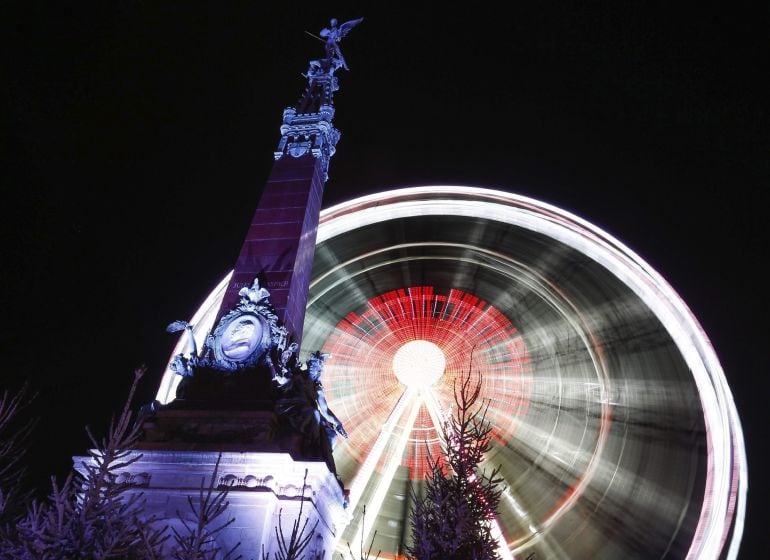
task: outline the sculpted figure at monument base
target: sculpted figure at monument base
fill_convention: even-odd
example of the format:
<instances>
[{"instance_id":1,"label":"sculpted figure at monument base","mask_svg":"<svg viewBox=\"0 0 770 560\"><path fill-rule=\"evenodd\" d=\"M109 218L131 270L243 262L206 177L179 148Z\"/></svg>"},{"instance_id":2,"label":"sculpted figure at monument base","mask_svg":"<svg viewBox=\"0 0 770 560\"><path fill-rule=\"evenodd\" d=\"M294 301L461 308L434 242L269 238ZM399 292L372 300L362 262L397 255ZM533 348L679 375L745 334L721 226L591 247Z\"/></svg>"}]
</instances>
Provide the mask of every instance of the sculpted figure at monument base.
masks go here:
<instances>
[{"instance_id":1,"label":"sculpted figure at monument base","mask_svg":"<svg viewBox=\"0 0 770 560\"><path fill-rule=\"evenodd\" d=\"M221 319L198 355L189 323L177 321L168 326L169 332L187 331L191 341L191 352L175 356L171 367L182 378L177 388L175 400L164 406L153 403L144 419L145 441L173 443L186 448L205 448L226 445L233 449L243 446L250 449L287 451L297 459L324 461L332 473L336 475L332 451L340 437L348 437L341 422L328 407L321 380L324 363L330 356L319 352L310 353L305 366L298 359L298 344L289 341L289 333L279 320L269 300L270 293L255 279L253 285L240 291L241 301ZM243 424L231 420L242 416Z\"/></svg>"}]
</instances>

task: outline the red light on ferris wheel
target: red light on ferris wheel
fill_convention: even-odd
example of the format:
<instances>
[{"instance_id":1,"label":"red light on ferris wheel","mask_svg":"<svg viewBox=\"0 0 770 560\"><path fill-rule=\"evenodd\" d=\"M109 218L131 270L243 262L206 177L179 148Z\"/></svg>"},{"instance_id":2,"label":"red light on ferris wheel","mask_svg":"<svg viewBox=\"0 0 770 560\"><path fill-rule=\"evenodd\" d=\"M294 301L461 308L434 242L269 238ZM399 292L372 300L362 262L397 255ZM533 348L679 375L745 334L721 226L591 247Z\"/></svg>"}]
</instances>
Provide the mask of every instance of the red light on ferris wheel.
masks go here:
<instances>
[{"instance_id":1,"label":"red light on ferris wheel","mask_svg":"<svg viewBox=\"0 0 770 560\"><path fill-rule=\"evenodd\" d=\"M473 295L459 290L451 290L446 294L437 293L431 286L417 286L388 292L370 299L363 308L346 316L336 327L322 350L332 355L326 369L326 391L335 403L335 411L344 423L373 437L357 438L361 445L350 444L348 451L356 456L366 456L380 428L391 416L406 389L416 390L423 400L412 427L400 422L396 429L410 431L404 462L413 478L422 478L428 451L436 457L440 451L438 426L449 412L453 401L453 384L458 377L468 373L482 378L481 400L489 403L489 417L495 427L493 437L500 442L507 442L515 432L516 420L526 409L530 390L530 357L522 337L509 319L493 306Z\"/></svg>"}]
</instances>

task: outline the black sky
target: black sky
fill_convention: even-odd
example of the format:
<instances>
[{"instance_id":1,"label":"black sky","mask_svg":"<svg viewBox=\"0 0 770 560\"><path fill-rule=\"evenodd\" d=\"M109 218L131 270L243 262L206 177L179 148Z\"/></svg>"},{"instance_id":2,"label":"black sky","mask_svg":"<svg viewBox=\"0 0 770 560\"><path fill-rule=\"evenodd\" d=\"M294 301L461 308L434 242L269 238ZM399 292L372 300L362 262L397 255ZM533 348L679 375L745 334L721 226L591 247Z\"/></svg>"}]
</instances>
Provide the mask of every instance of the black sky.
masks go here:
<instances>
[{"instance_id":1,"label":"black sky","mask_svg":"<svg viewBox=\"0 0 770 560\"><path fill-rule=\"evenodd\" d=\"M139 400L151 401L175 339L163 331L170 320L189 317L216 282L231 268L270 167L283 107L293 104L301 90L308 59L321 56L322 45L303 31L317 33L331 18L366 18L341 44L351 72L341 72L335 124L342 132L325 195L325 206L367 193L408 185L459 184L496 188L538 198L576 213L624 241L667 279L697 316L720 357L741 415L749 454L749 506L742 558L754 558L766 540L768 486L764 479L770 387L765 324L770 311L764 271L768 237L766 214L770 183L769 66L770 9L765 6L753 12L703 3L662 7L641 2L596 4L580 7L534 2L508 4L510 15L474 5L451 11L442 4L365 7L237 2L215 7L187 2L50 2L4 2L0 7L2 46L0 93L2 133L2 347L6 355L2 386L15 387L26 380L39 395L32 409L42 417L32 455L35 480L66 470L71 455L85 450L84 424L102 428L125 394L134 367L143 362L150 367Z\"/></svg>"}]
</instances>

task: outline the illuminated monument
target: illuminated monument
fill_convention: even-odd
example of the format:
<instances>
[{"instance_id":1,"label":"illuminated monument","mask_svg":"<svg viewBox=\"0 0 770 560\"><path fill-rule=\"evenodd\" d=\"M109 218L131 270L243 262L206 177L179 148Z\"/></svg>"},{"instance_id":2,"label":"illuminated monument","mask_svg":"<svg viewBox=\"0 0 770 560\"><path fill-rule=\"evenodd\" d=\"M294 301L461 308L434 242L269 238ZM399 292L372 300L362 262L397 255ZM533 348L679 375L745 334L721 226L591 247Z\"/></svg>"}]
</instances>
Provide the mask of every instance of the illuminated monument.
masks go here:
<instances>
[{"instance_id":1,"label":"illuminated monument","mask_svg":"<svg viewBox=\"0 0 770 560\"><path fill-rule=\"evenodd\" d=\"M210 480L219 459L216 486L230 488L228 516L236 519L217 537L224 551L239 543L238 553L247 558L261 558L263 553L275 558L282 543L274 531L280 524L288 538L301 510L310 540L307 558L330 558L348 518L346 490L336 472L331 450L339 438L348 436L342 424L328 406L320 379L328 354L317 351L307 356L303 365L298 359L323 190L339 133L331 123L334 115L333 94L339 88L335 71L347 67L338 44L361 19L338 25L335 19L320 33L325 41L325 57L310 62L306 75L307 85L296 107L285 109L273 170L266 184L232 274L212 317L213 327L203 341L194 339L200 322L176 321L168 326L169 332L185 331L189 347L174 356L169 368L178 376L172 402L156 403L142 415L143 434L135 452L142 455L122 476L145 492L148 511L175 529L192 515L186 497L197 495L202 479Z\"/></svg>"},{"instance_id":2,"label":"illuminated monument","mask_svg":"<svg viewBox=\"0 0 770 560\"><path fill-rule=\"evenodd\" d=\"M487 459L489 466L501 465L506 487L497 518L490 521L505 559L736 558L745 512L746 460L739 418L715 351L689 308L657 272L614 237L569 212L529 198L481 188L436 186L387 191L321 210L312 266L297 224L316 201L308 195L295 214L284 216L294 229L284 237L278 212L260 214L276 220L267 229L254 222L233 274L223 278L189 322L175 325L190 332L181 338L156 396L163 405L148 433L145 475L147 498L170 512L169 502L194 492L201 477L210 473L217 450L224 449L222 482L235 481L230 512L237 520L238 539L251 546L277 523L277 508L293 504L305 468L310 469L308 501L323 523L317 550L374 538L383 559L403 555L408 538L409 492L421 492L426 453L438 451L437 425L451 410L452 382L466 371L481 375L496 442ZM292 180L307 185L321 185L337 137L331 125L331 104L320 103L336 88L331 63L344 67L334 33L327 29L327 56L309 66L309 89L297 108L286 110L275 170L265 196L283 197L280 185ZM305 360L317 368L326 355L323 374L324 396L336 422L350 434L334 448L332 464L319 450L312 462L301 458L314 450L299 441L286 406L269 407L251 401L250 383L272 391ZM265 347L262 376L228 388L221 385L221 363L249 361L257 347ZM255 439L249 445L273 447L273 453L243 452L244 443L211 441L227 435ZM214 392L237 404L230 411L202 406ZM292 328L303 349L297 354L280 322ZM291 267L268 275L277 254ZM327 465L333 466L348 492L346 508L344 494ZM309 291L294 291L292 279L308 281ZM172 488L172 477L185 479Z\"/></svg>"}]
</instances>

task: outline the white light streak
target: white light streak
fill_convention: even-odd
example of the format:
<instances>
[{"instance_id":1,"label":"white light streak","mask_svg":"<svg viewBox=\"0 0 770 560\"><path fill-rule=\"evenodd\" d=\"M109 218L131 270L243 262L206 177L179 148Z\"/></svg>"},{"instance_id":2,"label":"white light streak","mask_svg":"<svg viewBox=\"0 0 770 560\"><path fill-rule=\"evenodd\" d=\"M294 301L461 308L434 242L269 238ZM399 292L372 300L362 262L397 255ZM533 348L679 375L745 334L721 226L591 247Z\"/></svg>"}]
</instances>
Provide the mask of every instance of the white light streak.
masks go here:
<instances>
[{"instance_id":1,"label":"white light streak","mask_svg":"<svg viewBox=\"0 0 770 560\"><path fill-rule=\"evenodd\" d=\"M414 389L407 387L384 424L371 450L362 464L350 485L349 500L349 509L353 511L370 481L374 471L391 436L395 427L403 415L408 406L415 400L417 393Z\"/></svg>"},{"instance_id":2,"label":"white light streak","mask_svg":"<svg viewBox=\"0 0 770 560\"><path fill-rule=\"evenodd\" d=\"M201 349L207 335L211 330L218 311L225 294L226 289L232 275L232 270L219 282L196 312L190 322L193 328L193 334L198 348ZM174 373L170 368L171 359L178 354L183 353L188 346L188 334L183 331L169 359L157 393L155 398L162 404L167 404L174 400L177 387L182 377Z\"/></svg>"},{"instance_id":3,"label":"white light streak","mask_svg":"<svg viewBox=\"0 0 770 560\"><path fill-rule=\"evenodd\" d=\"M383 471L380 479L368 505L372 515L366 526L361 525L356 531L355 543L362 539L360 542L369 542L369 537L375 520L376 520L386 495L396 471L401 462L420 408L422 404L422 399L416 398L410 398L412 407L406 422L394 448Z\"/></svg>"}]
</instances>

